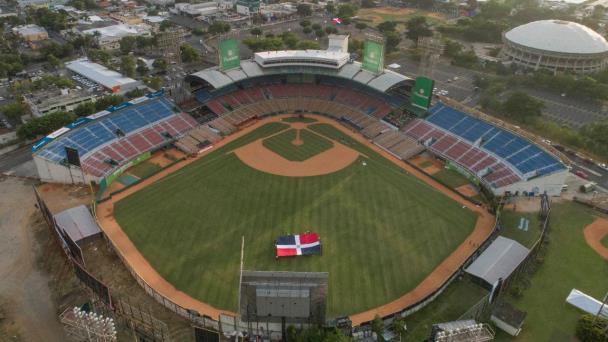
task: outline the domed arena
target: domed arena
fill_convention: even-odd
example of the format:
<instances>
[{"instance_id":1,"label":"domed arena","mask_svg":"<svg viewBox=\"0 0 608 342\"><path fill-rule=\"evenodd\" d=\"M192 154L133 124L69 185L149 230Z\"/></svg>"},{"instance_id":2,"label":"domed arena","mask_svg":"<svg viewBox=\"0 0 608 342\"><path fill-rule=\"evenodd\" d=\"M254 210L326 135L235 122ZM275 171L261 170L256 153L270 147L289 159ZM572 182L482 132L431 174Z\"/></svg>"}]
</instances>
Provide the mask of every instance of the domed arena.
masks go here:
<instances>
[{"instance_id":1,"label":"domed arena","mask_svg":"<svg viewBox=\"0 0 608 342\"><path fill-rule=\"evenodd\" d=\"M503 54L515 64L535 70L546 69L555 72L570 72L587 74L597 72L605 69L608 61L608 42L599 34L588 27L574 22L555 20L541 20L522 25L512 29L503 35Z\"/></svg>"}]
</instances>

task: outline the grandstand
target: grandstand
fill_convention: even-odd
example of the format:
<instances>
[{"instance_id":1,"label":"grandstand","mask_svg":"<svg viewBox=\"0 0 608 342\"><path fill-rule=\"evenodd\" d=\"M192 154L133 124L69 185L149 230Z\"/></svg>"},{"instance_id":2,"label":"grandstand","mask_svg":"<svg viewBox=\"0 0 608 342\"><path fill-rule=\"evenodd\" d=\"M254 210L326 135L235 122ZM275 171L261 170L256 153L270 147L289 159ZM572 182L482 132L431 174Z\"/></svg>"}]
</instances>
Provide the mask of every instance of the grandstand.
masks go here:
<instances>
[{"instance_id":1,"label":"grandstand","mask_svg":"<svg viewBox=\"0 0 608 342\"><path fill-rule=\"evenodd\" d=\"M198 104L194 107L209 120L206 126L217 134L228 135L257 118L272 114L309 112L330 116L357 131L388 152L401 159L405 160L427 149L440 157L454 162L479 179L483 185L497 195L526 193L559 195L567 173L567 167L549 152L514 133L440 103L431 108L426 119L416 118L403 114L408 106L414 81L392 71L373 73L364 69L361 63L350 61L337 67L321 66L327 59L335 58L335 51L315 51L306 55L306 61L299 63L292 57L303 55L295 52L259 53L251 60L241 60L240 68L224 71L217 67L206 69L187 76L186 79ZM272 67L263 62L272 56ZM319 58L319 63L312 62L313 58Z\"/></svg>"},{"instance_id":2,"label":"grandstand","mask_svg":"<svg viewBox=\"0 0 608 342\"><path fill-rule=\"evenodd\" d=\"M559 195L568 171L566 166L557 158L533 143L513 133L450 107L442 103L438 103L429 110L430 115L425 120L416 119L408 123L404 128L405 133L423 144L431 151L444 158L457 163L479 179L496 194L531 192L536 194L546 192L551 195Z\"/></svg>"},{"instance_id":3,"label":"grandstand","mask_svg":"<svg viewBox=\"0 0 608 342\"><path fill-rule=\"evenodd\" d=\"M196 121L189 115L179 112L178 108L160 93L156 93L133 100L81 119L45 137L33 147L33 156L41 180L64 183L80 183L92 181L97 183L113 171L140 155L167 145L197 125ZM82 171L73 168L67 164L66 147L76 149L79 154Z\"/></svg>"}]
</instances>

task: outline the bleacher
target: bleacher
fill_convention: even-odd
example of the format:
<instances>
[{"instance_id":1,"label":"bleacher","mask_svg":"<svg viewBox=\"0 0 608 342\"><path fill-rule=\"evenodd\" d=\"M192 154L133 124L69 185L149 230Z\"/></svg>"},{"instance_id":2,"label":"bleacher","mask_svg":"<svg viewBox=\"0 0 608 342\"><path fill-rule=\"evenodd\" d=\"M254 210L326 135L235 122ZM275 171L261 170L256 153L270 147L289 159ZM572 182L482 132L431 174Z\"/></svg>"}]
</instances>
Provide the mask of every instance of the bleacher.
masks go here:
<instances>
[{"instance_id":1,"label":"bleacher","mask_svg":"<svg viewBox=\"0 0 608 342\"><path fill-rule=\"evenodd\" d=\"M515 134L440 103L429 110L431 114L425 121L417 119L409 123L403 130L409 135L419 141L424 143L433 151L460 164L496 188L512 184L523 179L527 180L534 177L547 175L560 170L564 170L565 166L556 158L533 143Z\"/></svg>"},{"instance_id":2,"label":"bleacher","mask_svg":"<svg viewBox=\"0 0 608 342\"><path fill-rule=\"evenodd\" d=\"M55 163L61 164L66 161L65 146L77 149L79 153L83 170L87 173L95 176L102 177L123 163L142 153L155 149L169 142L197 125L196 121L189 115L182 113L177 114L174 110L174 105L167 99L163 97L157 97L144 102L130 105L70 131L60 136L43 149L37 152L38 156Z\"/></svg>"},{"instance_id":3,"label":"bleacher","mask_svg":"<svg viewBox=\"0 0 608 342\"><path fill-rule=\"evenodd\" d=\"M324 100L333 101L344 104L356 109L366 115L373 116L377 118L381 118L385 116L391 111L391 107L387 104L379 99L364 92L335 86L306 84L273 84L254 88L238 89L232 92L224 94L212 99L208 99L206 104L209 109L219 116L244 106L250 105L268 99L297 98L314 98Z\"/></svg>"}]
</instances>

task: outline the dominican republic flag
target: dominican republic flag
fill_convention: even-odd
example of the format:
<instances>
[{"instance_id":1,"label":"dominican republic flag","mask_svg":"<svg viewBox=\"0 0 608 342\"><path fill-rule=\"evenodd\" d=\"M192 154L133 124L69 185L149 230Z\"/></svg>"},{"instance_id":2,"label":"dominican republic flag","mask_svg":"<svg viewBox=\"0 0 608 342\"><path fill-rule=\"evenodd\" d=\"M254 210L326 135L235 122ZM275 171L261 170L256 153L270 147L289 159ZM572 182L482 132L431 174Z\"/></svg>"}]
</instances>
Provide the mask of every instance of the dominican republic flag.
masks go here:
<instances>
[{"instance_id":1,"label":"dominican republic flag","mask_svg":"<svg viewBox=\"0 0 608 342\"><path fill-rule=\"evenodd\" d=\"M338 25L342 24L342 20L339 18L337 17L332 19L332 24L337 25Z\"/></svg>"},{"instance_id":2,"label":"dominican republic flag","mask_svg":"<svg viewBox=\"0 0 608 342\"><path fill-rule=\"evenodd\" d=\"M319 254L321 251L321 246L319 236L315 233L303 233L305 234L280 236L276 242L276 257L296 256L303 255Z\"/></svg>"}]
</instances>

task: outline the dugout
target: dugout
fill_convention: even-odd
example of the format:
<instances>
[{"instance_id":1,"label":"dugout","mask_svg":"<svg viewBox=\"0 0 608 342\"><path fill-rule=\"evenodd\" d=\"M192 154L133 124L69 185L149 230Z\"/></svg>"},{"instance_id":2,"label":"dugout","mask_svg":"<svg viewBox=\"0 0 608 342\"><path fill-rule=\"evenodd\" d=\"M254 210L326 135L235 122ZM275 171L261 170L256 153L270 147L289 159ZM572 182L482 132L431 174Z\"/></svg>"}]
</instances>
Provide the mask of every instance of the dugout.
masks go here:
<instances>
[{"instance_id":1,"label":"dugout","mask_svg":"<svg viewBox=\"0 0 608 342\"><path fill-rule=\"evenodd\" d=\"M469 266L464 271L471 275L476 281L489 290L491 290L493 286L500 278L507 279L509 276L526 257L530 250L514 240L500 236L498 236L482 254Z\"/></svg>"}]
</instances>

